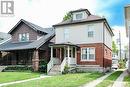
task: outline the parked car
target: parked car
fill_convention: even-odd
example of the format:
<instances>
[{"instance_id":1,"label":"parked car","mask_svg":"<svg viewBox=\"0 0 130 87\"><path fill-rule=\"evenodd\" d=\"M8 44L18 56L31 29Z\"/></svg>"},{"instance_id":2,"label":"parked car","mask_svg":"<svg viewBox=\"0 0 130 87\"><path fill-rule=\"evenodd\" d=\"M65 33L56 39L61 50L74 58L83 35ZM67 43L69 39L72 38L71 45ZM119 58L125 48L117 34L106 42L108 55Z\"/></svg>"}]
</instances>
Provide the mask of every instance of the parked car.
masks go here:
<instances>
[{"instance_id":1,"label":"parked car","mask_svg":"<svg viewBox=\"0 0 130 87\"><path fill-rule=\"evenodd\" d=\"M128 68L128 65L129 61L126 61L126 68Z\"/></svg>"},{"instance_id":2,"label":"parked car","mask_svg":"<svg viewBox=\"0 0 130 87\"><path fill-rule=\"evenodd\" d=\"M112 59L112 69L118 69L119 67L118 59Z\"/></svg>"}]
</instances>

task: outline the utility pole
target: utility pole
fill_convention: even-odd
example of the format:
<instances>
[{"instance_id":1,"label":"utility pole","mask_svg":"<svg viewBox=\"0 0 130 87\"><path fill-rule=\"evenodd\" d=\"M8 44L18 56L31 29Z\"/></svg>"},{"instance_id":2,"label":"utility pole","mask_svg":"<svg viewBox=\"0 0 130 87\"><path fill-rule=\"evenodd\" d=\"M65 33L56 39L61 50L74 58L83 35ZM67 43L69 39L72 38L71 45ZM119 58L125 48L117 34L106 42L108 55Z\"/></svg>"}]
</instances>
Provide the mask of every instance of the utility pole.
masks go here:
<instances>
[{"instance_id":1,"label":"utility pole","mask_svg":"<svg viewBox=\"0 0 130 87\"><path fill-rule=\"evenodd\" d=\"M119 43L120 55L120 61L121 59L121 35L119 30Z\"/></svg>"}]
</instances>

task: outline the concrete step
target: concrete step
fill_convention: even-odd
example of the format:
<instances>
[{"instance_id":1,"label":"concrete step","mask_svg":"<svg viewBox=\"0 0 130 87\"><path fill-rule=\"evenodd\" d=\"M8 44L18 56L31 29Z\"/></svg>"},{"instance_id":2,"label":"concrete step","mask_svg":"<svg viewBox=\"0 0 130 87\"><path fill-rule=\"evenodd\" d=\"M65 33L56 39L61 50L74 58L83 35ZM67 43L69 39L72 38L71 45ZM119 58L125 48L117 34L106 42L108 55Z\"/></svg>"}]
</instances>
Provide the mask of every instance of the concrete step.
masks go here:
<instances>
[{"instance_id":1,"label":"concrete step","mask_svg":"<svg viewBox=\"0 0 130 87\"><path fill-rule=\"evenodd\" d=\"M54 65L52 69L48 72L48 75L58 75L62 74L60 71L60 65Z\"/></svg>"}]
</instances>

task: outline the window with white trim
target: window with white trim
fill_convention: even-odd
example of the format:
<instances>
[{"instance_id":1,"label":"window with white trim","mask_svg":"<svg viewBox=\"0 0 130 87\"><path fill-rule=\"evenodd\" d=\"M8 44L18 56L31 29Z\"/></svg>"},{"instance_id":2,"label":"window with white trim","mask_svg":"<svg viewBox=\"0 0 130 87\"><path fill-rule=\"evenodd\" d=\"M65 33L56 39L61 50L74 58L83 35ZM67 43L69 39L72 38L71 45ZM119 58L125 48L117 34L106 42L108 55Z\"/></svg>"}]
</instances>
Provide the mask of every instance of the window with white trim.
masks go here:
<instances>
[{"instance_id":1,"label":"window with white trim","mask_svg":"<svg viewBox=\"0 0 130 87\"><path fill-rule=\"evenodd\" d=\"M22 33L24 34L19 34L19 41L21 42L25 42L29 41L29 33Z\"/></svg>"},{"instance_id":2,"label":"window with white trim","mask_svg":"<svg viewBox=\"0 0 130 87\"><path fill-rule=\"evenodd\" d=\"M77 20L79 20L83 18L83 13L78 13L75 15Z\"/></svg>"},{"instance_id":3,"label":"window with white trim","mask_svg":"<svg viewBox=\"0 0 130 87\"><path fill-rule=\"evenodd\" d=\"M69 38L69 29L64 29L64 38L65 42L67 42Z\"/></svg>"},{"instance_id":4,"label":"window with white trim","mask_svg":"<svg viewBox=\"0 0 130 87\"><path fill-rule=\"evenodd\" d=\"M81 48L81 61L95 61L95 48Z\"/></svg>"},{"instance_id":5,"label":"window with white trim","mask_svg":"<svg viewBox=\"0 0 130 87\"><path fill-rule=\"evenodd\" d=\"M94 34L93 25L89 25L88 28L88 37L94 37Z\"/></svg>"}]
</instances>

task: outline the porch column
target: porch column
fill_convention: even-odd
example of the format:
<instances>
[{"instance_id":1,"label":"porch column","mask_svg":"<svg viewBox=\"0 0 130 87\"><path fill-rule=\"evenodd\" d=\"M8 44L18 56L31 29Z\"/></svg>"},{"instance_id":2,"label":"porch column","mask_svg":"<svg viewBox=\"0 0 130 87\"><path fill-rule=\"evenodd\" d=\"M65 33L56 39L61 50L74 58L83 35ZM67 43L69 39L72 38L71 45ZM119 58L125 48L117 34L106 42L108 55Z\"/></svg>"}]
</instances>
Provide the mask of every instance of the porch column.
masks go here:
<instances>
[{"instance_id":1,"label":"porch column","mask_svg":"<svg viewBox=\"0 0 130 87\"><path fill-rule=\"evenodd\" d=\"M53 46L51 46L51 61L53 58Z\"/></svg>"},{"instance_id":2,"label":"porch column","mask_svg":"<svg viewBox=\"0 0 130 87\"><path fill-rule=\"evenodd\" d=\"M34 50L32 62L33 63L32 67L33 66L34 71L38 71L39 67L39 54L38 50Z\"/></svg>"},{"instance_id":3,"label":"porch column","mask_svg":"<svg viewBox=\"0 0 130 87\"><path fill-rule=\"evenodd\" d=\"M70 53L70 47L68 46L67 50L67 54L68 66L70 63L69 57Z\"/></svg>"},{"instance_id":4,"label":"porch column","mask_svg":"<svg viewBox=\"0 0 130 87\"><path fill-rule=\"evenodd\" d=\"M17 63L16 57L16 53L14 52L11 53L12 65L16 65Z\"/></svg>"}]
</instances>

